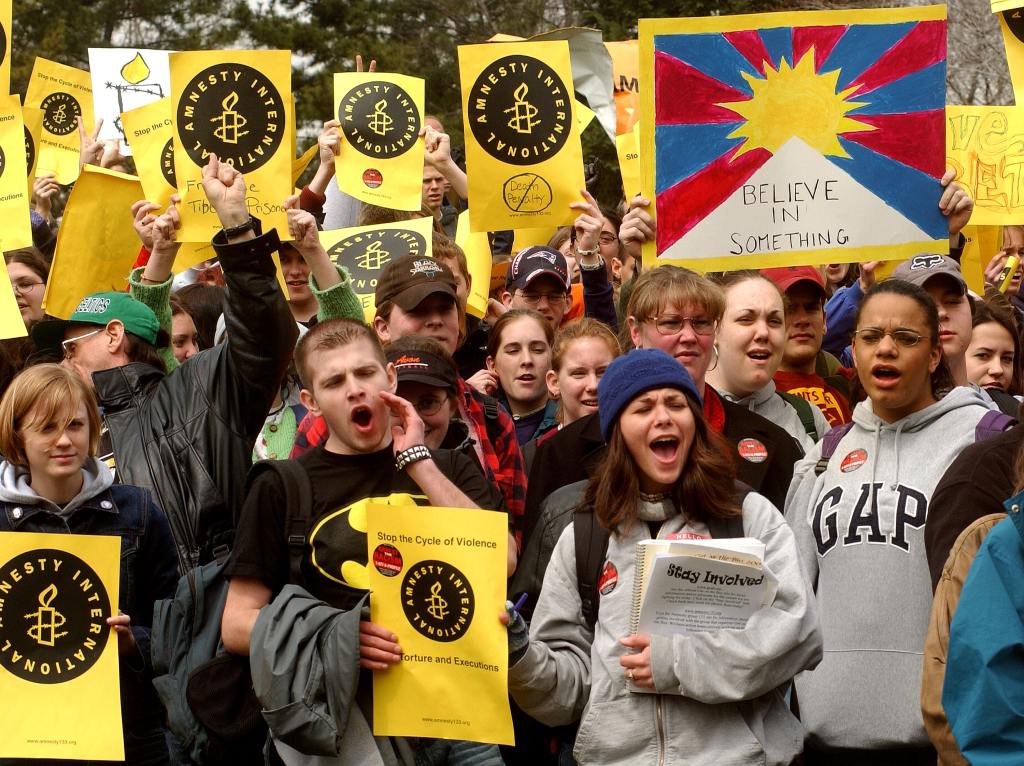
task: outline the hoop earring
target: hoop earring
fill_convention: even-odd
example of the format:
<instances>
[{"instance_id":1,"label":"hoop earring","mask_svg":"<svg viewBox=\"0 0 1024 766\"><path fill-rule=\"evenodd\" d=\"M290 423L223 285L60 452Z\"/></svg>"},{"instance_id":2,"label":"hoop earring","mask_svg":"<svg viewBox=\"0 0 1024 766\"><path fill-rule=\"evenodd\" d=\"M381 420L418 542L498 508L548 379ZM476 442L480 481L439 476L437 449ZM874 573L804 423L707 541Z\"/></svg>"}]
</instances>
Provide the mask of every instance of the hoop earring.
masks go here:
<instances>
[{"instance_id":1,"label":"hoop earring","mask_svg":"<svg viewBox=\"0 0 1024 766\"><path fill-rule=\"evenodd\" d=\"M714 354L714 362L708 369L708 371L712 371L716 369L718 365L719 361L719 352L716 344L712 345L712 350Z\"/></svg>"}]
</instances>

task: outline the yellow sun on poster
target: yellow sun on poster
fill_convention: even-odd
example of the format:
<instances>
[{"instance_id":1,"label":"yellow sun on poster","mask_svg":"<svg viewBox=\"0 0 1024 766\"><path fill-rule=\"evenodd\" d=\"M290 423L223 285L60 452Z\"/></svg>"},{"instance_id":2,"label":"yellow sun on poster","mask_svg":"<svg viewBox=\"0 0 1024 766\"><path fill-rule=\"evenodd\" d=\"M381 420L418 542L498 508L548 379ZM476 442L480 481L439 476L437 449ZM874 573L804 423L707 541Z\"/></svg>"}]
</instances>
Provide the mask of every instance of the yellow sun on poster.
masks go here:
<instances>
[{"instance_id":1,"label":"yellow sun on poster","mask_svg":"<svg viewBox=\"0 0 1024 766\"><path fill-rule=\"evenodd\" d=\"M746 138L745 142L736 153L734 159L750 151L763 148L775 154L792 136L798 136L808 145L822 154L848 158L848 154L840 144L838 136L845 133L871 131L874 127L847 116L849 112L868 103L846 101L860 86L837 91L840 69L820 73L815 71L815 54L812 46L793 68L783 57L776 70L766 61L764 79L740 72L754 93L749 100L718 104L744 117L747 121L730 134L728 138Z\"/></svg>"}]
</instances>

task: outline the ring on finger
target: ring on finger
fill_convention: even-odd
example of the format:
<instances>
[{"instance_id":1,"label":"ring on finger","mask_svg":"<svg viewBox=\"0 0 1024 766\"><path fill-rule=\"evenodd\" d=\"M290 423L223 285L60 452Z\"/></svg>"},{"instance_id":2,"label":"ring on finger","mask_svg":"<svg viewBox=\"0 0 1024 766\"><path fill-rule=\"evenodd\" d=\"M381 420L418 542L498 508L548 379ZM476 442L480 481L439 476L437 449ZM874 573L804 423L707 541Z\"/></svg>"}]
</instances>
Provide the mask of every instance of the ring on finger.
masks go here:
<instances>
[{"instance_id":1,"label":"ring on finger","mask_svg":"<svg viewBox=\"0 0 1024 766\"><path fill-rule=\"evenodd\" d=\"M633 669L628 669L626 673L627 677L628 678L630 682L634 682L634 673Z\"/></svg>"}]
</instances>

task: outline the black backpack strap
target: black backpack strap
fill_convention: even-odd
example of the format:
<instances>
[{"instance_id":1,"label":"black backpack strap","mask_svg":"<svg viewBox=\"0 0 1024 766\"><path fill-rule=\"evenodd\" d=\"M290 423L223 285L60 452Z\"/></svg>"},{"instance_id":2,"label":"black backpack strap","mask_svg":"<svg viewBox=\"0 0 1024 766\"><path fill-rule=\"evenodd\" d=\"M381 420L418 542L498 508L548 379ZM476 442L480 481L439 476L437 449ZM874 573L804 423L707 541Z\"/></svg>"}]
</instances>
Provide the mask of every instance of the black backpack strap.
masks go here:
<instances>
[{"instance_id":1,"label":"black backpack strap","mask_svg":"<svg viewBox=\"0 0 1024 766\"><path fill-rule=\"evenodd\" d=\"M817 427L814 418L812 409L813 405L805 399L796 395L787 392L777 391L775 392L795 409L802 425L806 433L814 440L818 441Z\"/></svg>"},{"instance_id":2,"label":"black backpack strap","mask_svg":"<svg viewBox=\"0 0 1024 766\"><path fill-rule=\"evenodd\" d=\"M598 614L600 594L598 590L598 585L607 551L610 534L598 522L589 506L582 506L574 512L573 520L577 581L580 596L583 617L590 630L594 629Z\"/></svg>"},{"instance_id":3,"label":"black backpack strap","mask_svg":"<svg viewBox=\"0 0 1024 766\"><path fill-rule=\"evenodd\" d=\"M307 531L313 514L312 501L312 489L307 471L295 460L267 460L256 464L250 474L249 480L250 484L259 470L273 470L279 476L285 495L285 524L284 528L289 554L289 583L300 585L304 582L301 567L307 545Z\"/></svg>"},{"instance_id":4,"label":"black backpack strap","mask_svg":"<svg viewBox=\"0 0 1024 766\"><path fill-rule=\"evenodd\" d=\"M740 538L745 536L742 513L723 518L719 517L711 517L706 521L710 535L713 539L732 538ZM755 490L741 481L735 480L735 501L737 506L741 508L748 494Z\"/></svg>"},{"instance_id":5,"label":"black backpack strap","mask_svg":"<svg viewBox=\"0 0 1024 766\"><path fill-rule=\"evenodd\" d=\"M828 464L838 445L841 440L852 427L853 423L851 422L840 425L834 427L825 434L821 441L822 447L820 457L815 466L815 475L819 475L827 469Z\"/></svg>"}]
</instances>

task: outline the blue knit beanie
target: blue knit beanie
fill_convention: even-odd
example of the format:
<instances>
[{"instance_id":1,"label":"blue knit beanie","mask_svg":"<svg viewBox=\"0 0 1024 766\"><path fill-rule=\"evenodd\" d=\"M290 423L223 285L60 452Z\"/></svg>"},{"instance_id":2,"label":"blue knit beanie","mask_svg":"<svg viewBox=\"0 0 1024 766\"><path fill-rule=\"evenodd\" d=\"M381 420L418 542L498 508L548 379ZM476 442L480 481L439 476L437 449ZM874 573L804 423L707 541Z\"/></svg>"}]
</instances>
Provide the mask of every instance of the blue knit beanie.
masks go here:
<instances>
[{"instance_id":1,"label":"blue knit beanie","mask_svg":"<svg viewBox=\"0 0 1024 766\"><path fill-rule=\"evenodd\" d=\"M607 441L614 425L622 411L631 401L644 392L661 388L676 388L702 406L702 398L686 368L675 359L660 349L636 349L612 361L599 382L598 391L600 424L603 437Z\"/></svg>"}]
</instances>

